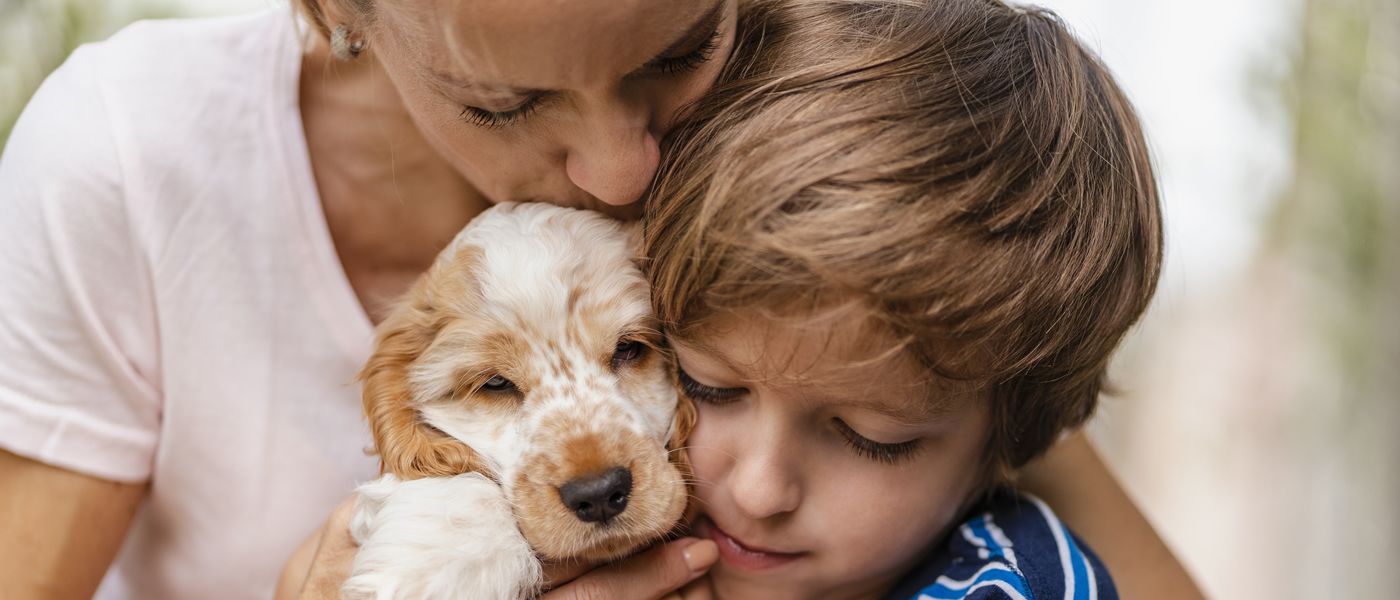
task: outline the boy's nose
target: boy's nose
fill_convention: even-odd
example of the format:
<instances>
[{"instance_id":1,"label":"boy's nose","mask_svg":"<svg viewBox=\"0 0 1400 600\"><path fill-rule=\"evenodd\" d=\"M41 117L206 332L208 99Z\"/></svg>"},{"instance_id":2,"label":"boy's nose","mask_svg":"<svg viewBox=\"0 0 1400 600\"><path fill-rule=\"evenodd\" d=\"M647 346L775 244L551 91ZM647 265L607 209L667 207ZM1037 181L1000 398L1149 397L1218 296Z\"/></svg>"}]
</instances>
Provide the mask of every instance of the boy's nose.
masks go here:
<instances>
[{"instance_id":1,"label":"boy's nose","mask_svg":"<svg viewBox=\"0 0 1400 600\"><path fill-rule=\"evenodd\" d=\"M619 514L625 510L632 487L631 471L623 467L616 467L600 473L577 478L558 487L562 502L583 522L605 522Z\"/></svg>"},{"instance_id":2,"label":"boy's nose","mask_svg":"<svg viewBox=\"0 0 1400 600\"><path fill-rule=\"evenodd\" d=\"M791 474L771 456L749 456L736 464L730 492L737 507L746 517L757 520L795 511L801 502L801 490Z\"/></svg>"}]
</instances>

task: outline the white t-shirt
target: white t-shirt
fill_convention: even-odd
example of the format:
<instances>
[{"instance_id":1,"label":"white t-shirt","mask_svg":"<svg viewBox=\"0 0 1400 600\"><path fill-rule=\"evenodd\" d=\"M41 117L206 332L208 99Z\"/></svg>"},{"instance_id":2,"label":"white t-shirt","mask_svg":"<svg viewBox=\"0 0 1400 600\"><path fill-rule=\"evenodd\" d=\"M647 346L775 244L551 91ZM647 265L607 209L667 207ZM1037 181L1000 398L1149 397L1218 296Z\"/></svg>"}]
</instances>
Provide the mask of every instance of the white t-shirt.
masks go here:
<instances>
[{"instance_id":1,"label":"white t-shirt","mask_svg":"<svg viewBox=\"0 0 1400 600\"><path fill-rule=\"evenodd\" d=\"M286 7L247 17L139 23L104 42L82 47L44 83L17 124L0 163L0 448L99 478L151 484L151 490L98 594L99 598L269 598L282 563L297 546L359 482L377 474L354 377L371 349L372 329L338 261L313 181L298 106L302 29Z\"/></svg>"}]
</instances>

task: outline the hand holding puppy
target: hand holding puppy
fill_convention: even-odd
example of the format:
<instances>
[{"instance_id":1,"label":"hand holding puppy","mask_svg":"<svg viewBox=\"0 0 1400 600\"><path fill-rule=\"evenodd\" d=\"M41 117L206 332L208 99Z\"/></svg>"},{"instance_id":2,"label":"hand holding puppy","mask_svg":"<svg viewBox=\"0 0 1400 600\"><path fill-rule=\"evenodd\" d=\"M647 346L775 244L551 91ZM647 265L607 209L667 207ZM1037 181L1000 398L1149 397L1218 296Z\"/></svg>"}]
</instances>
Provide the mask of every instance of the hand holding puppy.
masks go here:
<instances>
[{"instance_id":1,"label":"hand holding puppy","mask_svg":"<svg viewBox=\"0 0 1400 600\"><path fill-rule=\"evenodd\" d=\"M623 600L653 600L657 598L692 600L708 600L711 596L703 576L718 558L713 541L682 538L653 548L632 557L596 568L591 565L545 565L549 591L542 596L542 600L590 600L600 598ZM355 501L352 496L338 506L324 525L307 538L285 565L278 583L275 600L339 600L341 587L347 577L357 548L348 528Z\"/></svg>"}]
</instances>

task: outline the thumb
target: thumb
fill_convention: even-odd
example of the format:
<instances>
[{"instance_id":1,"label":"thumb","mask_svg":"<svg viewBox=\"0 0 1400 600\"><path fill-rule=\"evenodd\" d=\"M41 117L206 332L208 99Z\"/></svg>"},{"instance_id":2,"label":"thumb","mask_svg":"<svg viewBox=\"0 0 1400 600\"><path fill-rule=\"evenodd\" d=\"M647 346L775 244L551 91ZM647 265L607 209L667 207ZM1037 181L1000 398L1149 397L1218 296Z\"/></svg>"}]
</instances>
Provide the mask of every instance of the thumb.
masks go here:
<instances>
[{"instance_id":1,"label":"thumb","mask_svg":"<svg viewBox=\"0 0 1400 600\"><path fill-rule=\"evenodd\" d=\"M543 600L592 600L602 598L621 600L653 600L678 589L704 574L718 558L718 550L713 541L693 538L683 538L651 549L636 556L596 569L545 595Z\"/></svg>"}]
</instances>

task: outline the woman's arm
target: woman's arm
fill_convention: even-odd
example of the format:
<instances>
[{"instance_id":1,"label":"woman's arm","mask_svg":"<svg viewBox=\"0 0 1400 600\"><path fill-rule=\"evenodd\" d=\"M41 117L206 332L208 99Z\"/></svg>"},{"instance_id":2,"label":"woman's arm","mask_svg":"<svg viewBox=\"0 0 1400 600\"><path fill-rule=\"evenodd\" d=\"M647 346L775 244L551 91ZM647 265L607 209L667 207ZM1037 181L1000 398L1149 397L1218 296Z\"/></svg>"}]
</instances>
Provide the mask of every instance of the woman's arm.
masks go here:
<instances>
[{"instance_id":1,"label":"woman's arm","mask_svg":"<svg viewBox=\"0 0 1400 600\"><path fill-rule=\"evenodd\" d=\"M0 450L0 533L0 577L5 597L47 599L91 598L120 546L136 510L145 494L146 485L118 483L84 475L31 460Z\"/></svg>"},{"instance_id":2,"label":"woman's arm","mask_svg":"<svg viewBox=\"0 0 1400 600\"><path fill-rule=\"evenodd\" d=\"M1121 597L1137 600L1200 599L1204 597L1190 576L1119 484L1081 430L1060 442L1043 457L1023 468L1020 481L1022 488L1046 501L1062 520L1090 544L1110 570Z\"/></svg>"}]
</instances>

